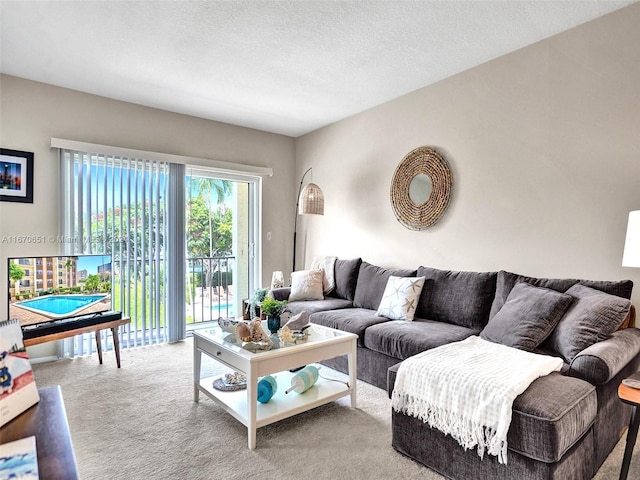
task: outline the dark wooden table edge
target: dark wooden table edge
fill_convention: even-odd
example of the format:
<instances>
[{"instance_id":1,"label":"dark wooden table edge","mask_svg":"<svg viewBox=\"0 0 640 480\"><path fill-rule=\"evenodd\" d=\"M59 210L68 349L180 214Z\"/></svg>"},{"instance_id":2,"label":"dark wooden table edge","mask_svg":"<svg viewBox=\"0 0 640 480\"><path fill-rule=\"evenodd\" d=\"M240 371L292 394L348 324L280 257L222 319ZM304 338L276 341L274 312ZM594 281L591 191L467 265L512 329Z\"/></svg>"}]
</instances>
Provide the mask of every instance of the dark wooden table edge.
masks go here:
<instances>
[{"instance_id":1,"label":"dark wooden table edge","mask_svg":"<svg viewBox=\"0 0 640 480\"><path fill-rule=\"evenodd\" d=\"M69 429L67 417L61 390L59 386L38 389L40 401L0 428L0 443L6 443L32 436L36 436L36 446L39 476L39 480L78 480L77 466Z\"/></svg>"}]
</instances>

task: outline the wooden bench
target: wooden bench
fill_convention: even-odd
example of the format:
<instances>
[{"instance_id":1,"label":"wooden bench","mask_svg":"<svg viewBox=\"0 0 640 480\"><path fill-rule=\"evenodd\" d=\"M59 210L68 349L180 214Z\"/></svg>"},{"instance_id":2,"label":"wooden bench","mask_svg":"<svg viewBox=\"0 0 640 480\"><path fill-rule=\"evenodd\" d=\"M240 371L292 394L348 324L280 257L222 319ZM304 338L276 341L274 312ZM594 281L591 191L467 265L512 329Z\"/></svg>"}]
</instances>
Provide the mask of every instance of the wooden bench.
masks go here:
<instances>
[{"instance_id":1,"label":"wooden bench","mask_svg":"<svg viewBox=\"0 0 640 480\"><path fill-rule=\"evenodd\" d=\"M93 325L76 328L50 334L29 338L24 340L24 345L28 347L52 341L66 338L85 333L95 332L96 344L100 364L103 364L102 353L102 346L101 342L100 331L106 329L111 329L113 337L114 349L116 356L117 367L120 368L121 364L120 359L120 351L118 331L119 327L130 323L131 320L128 316L123 318L104 322Z\"/></svg>"}]
</instances>

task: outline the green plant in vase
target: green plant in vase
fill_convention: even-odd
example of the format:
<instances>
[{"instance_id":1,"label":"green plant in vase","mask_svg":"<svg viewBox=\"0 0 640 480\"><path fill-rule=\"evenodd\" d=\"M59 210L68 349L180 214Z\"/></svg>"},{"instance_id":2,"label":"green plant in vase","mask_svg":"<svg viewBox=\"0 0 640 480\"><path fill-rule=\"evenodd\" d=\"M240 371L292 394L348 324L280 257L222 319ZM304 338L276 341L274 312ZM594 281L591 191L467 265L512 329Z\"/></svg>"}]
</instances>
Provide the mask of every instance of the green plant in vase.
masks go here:
<instances>
[{"instance_id":1,"label":"green plant in vase","mask_svg":"<svg viewBox=\"0 0 640 480\"><path fill-rule=\"evenodd\" d=\"M287 307L287 300L278 301L271 297L267 297L262 301L261 310L267 317L267 326L271 333L276 333L280 327L280 317Z\"/></svg>"}]
</instances>

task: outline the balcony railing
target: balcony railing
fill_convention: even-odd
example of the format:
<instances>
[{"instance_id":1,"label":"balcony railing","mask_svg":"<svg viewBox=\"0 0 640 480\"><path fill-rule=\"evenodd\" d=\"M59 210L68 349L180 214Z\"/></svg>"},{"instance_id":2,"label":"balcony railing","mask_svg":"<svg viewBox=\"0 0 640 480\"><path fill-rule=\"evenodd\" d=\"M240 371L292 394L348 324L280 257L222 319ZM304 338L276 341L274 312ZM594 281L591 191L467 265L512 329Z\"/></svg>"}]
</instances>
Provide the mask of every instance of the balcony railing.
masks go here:
<instances>
[{"instance_id":1,"label":"balcony railing","mask_svg":"<svg viewBox=\"0 0 640 480\"><path fill-rule=\"evenodd\" d=\"M187 277L186 308L187 328L206 322L216 321L221 317L234 317L234 291L233 274L236 257L230 256L221 257L199 257L187 259Z\"/></svg>"}]
</instances>

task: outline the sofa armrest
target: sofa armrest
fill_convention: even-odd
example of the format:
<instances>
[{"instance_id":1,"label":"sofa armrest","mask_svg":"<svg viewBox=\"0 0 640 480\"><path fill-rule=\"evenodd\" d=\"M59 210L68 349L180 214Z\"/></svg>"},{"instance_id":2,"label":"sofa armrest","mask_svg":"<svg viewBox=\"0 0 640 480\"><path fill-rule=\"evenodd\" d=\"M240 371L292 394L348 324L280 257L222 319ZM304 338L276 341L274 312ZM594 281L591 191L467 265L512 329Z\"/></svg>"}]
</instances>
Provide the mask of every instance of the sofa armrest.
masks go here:
<instances>
[{"instance_id":1,"label":"sofa armrest","mask_svg":"<svg viewBox=\"0 0 640 480\"><path fill-rule=\"evenodd\" d=\"M580 378L594 385L606 384L640 353L640 330L635 328L628 328L616 332L609 338L593 345L580 352L571 362L568 372L569 376Z\"/></svg>"},{"instance_id":2,"label":"sofa armrest","mask_svg":"<svg viewBox=\"0 0 640 480\"><path fill-rule=\"evenodd\" d=\"M279 301L285 300L288 300L290 294L291 288L289 287L281 287L283 288L279 288L271 290L267 295Z\"/></svg>"}]
</instances>

